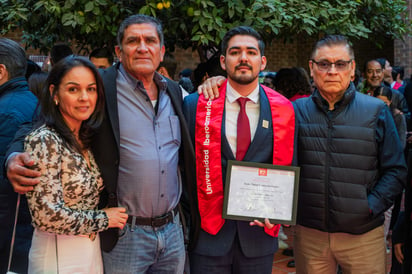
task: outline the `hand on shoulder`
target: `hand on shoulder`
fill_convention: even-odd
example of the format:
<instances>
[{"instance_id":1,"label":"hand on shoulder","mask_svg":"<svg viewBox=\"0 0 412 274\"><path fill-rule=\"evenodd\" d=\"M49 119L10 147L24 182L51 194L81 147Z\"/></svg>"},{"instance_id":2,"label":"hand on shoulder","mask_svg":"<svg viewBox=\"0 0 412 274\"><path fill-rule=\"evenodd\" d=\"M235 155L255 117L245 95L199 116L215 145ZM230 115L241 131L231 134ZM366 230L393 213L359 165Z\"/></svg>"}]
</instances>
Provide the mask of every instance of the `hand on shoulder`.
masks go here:
<instances>
[{"instance_id":1,"label":"hand on shoulder","mask_svg":"<svg viewBox=\"0 0 412 274\"><path fill-rule=\"evenodd\" d=\"M7 176L10 182L13 187L15 192L22 194L24 194L32 190L33 190L33 186L37 185L40 181L39 177L42 175L39 171L29 168L35 164L31 157L29 153L25 152L23 153L17 153L11 156L8 161L6 168L7 172Z\"/></svg>"}]
</instances>

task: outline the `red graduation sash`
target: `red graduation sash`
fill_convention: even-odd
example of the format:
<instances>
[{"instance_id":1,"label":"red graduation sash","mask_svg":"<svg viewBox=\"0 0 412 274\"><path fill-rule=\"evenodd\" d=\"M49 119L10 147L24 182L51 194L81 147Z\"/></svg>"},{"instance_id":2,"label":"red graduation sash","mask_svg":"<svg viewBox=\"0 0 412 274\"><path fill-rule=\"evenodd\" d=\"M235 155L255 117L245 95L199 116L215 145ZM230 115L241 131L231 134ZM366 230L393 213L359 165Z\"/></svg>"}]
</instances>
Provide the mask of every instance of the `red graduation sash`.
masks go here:
<instances>
[{"instance_id":1,"label":"red graduation sash","mask_svg":"<svg viewBox=\"0 0 412 274\"><path fill-rule=\"evenodd\" d=\"M219 98L212 101L206 100L203 96L199 97L197 106L195 130L195 142L196 164L197 187L199 211L201 219L201 228L210 234L215 235L220 231L225 221L222 216L224 193L222 173L221 154L221 129L224 109L227 81L219 89ZM273 137L273 164L280 165L290 165L293 157L295 121L294 111L291 102L281 95L273 90L264 86L261 86L264 90L269 100L272 115ZM273 229L269 230L265 228L265 232L272 236L276 236L279 230L279 225L275 225Z\"/></svg>"}]
</instances>

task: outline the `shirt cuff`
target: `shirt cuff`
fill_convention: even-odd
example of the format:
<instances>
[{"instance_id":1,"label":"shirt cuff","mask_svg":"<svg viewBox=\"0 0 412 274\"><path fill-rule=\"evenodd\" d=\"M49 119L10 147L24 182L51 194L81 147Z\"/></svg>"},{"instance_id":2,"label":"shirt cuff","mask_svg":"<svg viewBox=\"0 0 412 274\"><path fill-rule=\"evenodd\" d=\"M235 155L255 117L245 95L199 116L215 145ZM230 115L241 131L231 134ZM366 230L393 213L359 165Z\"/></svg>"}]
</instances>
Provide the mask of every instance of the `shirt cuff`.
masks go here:
<instances>
[{"instance_id":1,"label":"shirt cuff","mask_svg":"<svg viewBox=\"0 0 412 274\"><path fill-rule=\"evenodd\" d=\"M4 166L7 170L8 163L11 158L16 155L20 153L16 152L12 152L7 158L4 164Z\"/></svg>"}]
</instances>

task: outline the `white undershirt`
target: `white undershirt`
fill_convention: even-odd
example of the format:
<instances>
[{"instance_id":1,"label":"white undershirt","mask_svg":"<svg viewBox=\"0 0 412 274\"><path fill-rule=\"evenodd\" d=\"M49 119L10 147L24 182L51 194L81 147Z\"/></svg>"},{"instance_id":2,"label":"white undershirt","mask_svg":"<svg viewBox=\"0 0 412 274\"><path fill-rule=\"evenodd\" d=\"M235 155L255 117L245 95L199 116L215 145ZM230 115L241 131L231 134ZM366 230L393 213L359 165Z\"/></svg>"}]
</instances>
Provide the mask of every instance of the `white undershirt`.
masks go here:
<instances>
[{"instance_id":1,"label":"white undershirt","mask_svg":"<svg viewBox=\"0 0 412 274\"><path fill-rule=\"evenodd\" d=\"M236 155L237 137L237 120L240 109L239 103L235 100L242 96L227 83L226 95L225 106L226 117L225 118L225 125L226 137L234 155ZM249 119L250 128L252 141L255 134L259 118L260 109L259 94L259 85L257 85L255 89L246 97L250 99L246 104L246 112Z\"/></svg>"}]
</instances>

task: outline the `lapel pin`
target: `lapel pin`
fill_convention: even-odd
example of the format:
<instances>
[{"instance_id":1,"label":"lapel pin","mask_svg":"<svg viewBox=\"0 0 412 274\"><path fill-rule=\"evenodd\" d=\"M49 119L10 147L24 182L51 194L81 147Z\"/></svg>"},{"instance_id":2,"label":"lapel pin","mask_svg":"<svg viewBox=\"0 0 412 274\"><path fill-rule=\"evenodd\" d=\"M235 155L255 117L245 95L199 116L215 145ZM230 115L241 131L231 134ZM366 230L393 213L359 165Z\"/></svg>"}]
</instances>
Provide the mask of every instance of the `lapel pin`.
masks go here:
<instances>
[{"instance_id":1,"label":"lapel pin","mask_svg":"<svg viewBox=\"0 0 412 274\"><path fill-rule=\"evenodd\" d=\"M269 121L265 120L263 120L262 123L262 127L264 128L268 128L269 126Z\"/></svg>"}]
</instances>

